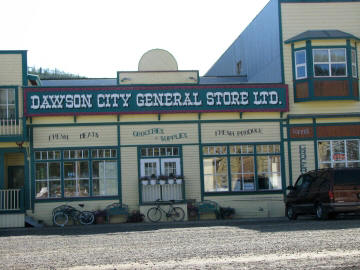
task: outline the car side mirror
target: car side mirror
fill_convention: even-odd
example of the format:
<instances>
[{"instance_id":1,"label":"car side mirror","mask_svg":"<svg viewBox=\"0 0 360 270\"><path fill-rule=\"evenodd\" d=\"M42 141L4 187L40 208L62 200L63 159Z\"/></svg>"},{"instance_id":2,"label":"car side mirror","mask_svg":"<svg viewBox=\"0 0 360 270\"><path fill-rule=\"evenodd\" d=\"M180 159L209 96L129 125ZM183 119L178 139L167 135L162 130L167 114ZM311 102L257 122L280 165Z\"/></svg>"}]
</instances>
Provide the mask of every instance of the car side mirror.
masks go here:
<instances>
[{"instance_id":1,"label":"car side mirror","mask_svg":"<svg viewBox=\"0 0 360 270\"><path fill-rule=\"evenodd\" d=\"M295 188L294 186L288 186L287 189L288 190L292 191L296 189Z\"/></svg>"}]
</instances>

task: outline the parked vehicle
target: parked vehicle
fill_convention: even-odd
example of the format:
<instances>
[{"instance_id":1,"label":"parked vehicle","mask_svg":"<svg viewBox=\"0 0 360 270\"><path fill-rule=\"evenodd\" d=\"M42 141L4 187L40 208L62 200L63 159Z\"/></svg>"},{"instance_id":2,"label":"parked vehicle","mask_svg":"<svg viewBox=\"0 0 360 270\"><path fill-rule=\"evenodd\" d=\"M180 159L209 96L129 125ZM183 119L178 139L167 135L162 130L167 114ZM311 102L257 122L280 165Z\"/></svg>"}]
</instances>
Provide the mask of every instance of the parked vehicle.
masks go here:
<instances>
[{"instance_id":1,"label":"parked vehicle","mask_svg":"<svg viewBox=\"0 0 360 270\"><path fill-rule=\"evenodd\" d=\"M290 186L286 189L290 191L285 200L286 207L285 214L291 220L295 220L298 215L309 214L315 214L316 218L320 220L330 218L335 218L338 213L353 213L360 212L360 168L328 168L308 172L299 176L294 186Z\"/></svg>"}]
</instances>

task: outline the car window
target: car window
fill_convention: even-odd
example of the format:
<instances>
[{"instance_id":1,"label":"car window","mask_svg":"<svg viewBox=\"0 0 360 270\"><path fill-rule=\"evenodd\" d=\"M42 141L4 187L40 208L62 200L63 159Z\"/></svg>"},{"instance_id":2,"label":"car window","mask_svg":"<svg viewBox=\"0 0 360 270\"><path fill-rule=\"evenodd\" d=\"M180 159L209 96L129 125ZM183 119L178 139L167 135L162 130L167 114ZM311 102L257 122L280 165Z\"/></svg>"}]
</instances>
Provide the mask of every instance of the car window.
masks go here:
<instances>
[{"instance_id":1,"label":"car window","mask_svg":"<svg viewBox=\"0 0 360 270\"><path fill-rule=\"evenodd\" d=\"M336 185L360 185L360 170L354 170L356 169L352 170L341 170L335 171L335 176L334 181Z\"/></svg>"},{"instance_id":2,"label":"car window","mask_svg":"<svg viewBox=\"0 0 360 270\"><path fill-rule=\"evenodd\" d=\"M309 188L311 184L312 180L312 177L309 175L308 174L300 176L295 185L296 189L301 190L305 190Z\"/></svg>"}]
</instances>

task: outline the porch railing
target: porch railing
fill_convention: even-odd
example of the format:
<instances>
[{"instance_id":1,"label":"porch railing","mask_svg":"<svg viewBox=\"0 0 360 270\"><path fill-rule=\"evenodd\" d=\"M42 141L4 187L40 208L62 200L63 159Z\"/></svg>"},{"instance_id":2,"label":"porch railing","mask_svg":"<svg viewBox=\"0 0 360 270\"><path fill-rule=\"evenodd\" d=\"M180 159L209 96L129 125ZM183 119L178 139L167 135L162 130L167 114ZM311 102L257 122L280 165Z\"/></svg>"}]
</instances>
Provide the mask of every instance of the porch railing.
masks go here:
<instances>
[{"instance_id":1,"label":"porch railing","mask_svg":"<svg viewBox=\"0 0 360 270\"><path fill-rule=\"evenodd\" d=\"M184 200L184 192L183 194L184 189L183 184L184 186L184 182L181 184L166 184L162 185L158 184L152 185L151 184L145 185L141 185L141 195L142 203L147 203L154 202L159 199L164 201L168 201L172 200L179 201Z\"/></svg>"},{"instance_id":2,"label":"porch railing","mask_svg":"<svg viewBox=\"0 0 360 270\"><path fill-rule=\"evenodd\" d=\"M21 189L3 189L1 190L0 191L0 211L19 211L23 209L23 190Z\"/></svg>"},{"instance_id":3,"label":"porch railing","mask_svg":"<svg viewBox=\"0 0 360 270\"><path fill-rule=\"evenodd\" d=\"M23 129L23 119L19 118L20 119L1 119L0 117L0 136L13 136L22 135Z\"/></svg>"}]
</instances>

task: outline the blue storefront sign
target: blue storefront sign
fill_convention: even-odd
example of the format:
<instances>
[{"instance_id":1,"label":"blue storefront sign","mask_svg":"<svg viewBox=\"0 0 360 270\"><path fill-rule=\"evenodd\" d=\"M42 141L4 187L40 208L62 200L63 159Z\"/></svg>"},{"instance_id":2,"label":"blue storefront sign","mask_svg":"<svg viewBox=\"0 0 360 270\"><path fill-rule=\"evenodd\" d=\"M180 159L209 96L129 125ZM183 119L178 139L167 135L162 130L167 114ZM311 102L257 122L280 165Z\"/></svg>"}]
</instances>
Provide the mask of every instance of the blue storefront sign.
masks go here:
<instances>
[{"instance_id":1,"label":"blue storefront sign","mask_svg":"<svg viewBox=\"0 0 360 270\"><path fill-rule=\"evenodd\" d=\"M234 111L238 112L259 111L288 111L288 90L286 85L280 84L263 84L261 85L222 85L190 86L157 86L121 87L82 87L62 88L40 87L35 88L31 87L24 88L24 116L55 115L105 114L169 113L208 112L217 112Z\"/></svg>"}]
</instances>

